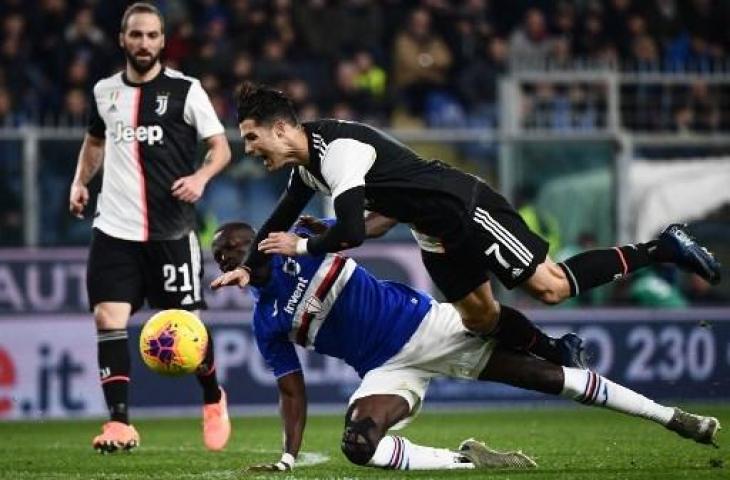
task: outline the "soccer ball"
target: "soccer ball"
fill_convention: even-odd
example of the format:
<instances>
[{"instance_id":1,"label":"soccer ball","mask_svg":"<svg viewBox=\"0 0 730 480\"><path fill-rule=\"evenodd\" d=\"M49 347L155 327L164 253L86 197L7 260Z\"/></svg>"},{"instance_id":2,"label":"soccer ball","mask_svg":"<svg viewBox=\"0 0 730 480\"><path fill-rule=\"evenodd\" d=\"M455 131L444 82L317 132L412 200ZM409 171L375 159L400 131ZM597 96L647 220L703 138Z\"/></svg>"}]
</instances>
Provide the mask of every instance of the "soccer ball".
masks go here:
<instances>
[{"instance_id":1,"label":"soccer ball","mask_svg":"<svg viewBox=\"0 0 730 480\"><path fill-rule=\"evenodd\" d=\"M193 313L184 310L170 309L158 312L149 319L143 327L140 336L140 353L145 364L152 370L163 375L176 376L183 375L194 372L203 362L208 342L208 336L205 326Z\"/></svg>"}]
</instances>

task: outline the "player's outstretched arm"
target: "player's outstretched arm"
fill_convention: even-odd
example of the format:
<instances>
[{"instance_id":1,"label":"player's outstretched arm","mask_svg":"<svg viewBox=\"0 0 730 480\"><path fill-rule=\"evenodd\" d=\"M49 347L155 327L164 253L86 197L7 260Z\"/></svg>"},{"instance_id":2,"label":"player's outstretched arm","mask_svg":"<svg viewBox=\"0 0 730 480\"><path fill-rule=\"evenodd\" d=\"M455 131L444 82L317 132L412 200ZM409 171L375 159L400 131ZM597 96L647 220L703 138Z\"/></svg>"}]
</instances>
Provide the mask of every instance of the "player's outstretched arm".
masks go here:
<instances>
[{"instance_id":1,"label":"player's outstretched arm","mask_svg":"<svg viewBox=\"0 0 730 480\"><path fill-rule=\"evenodd\" d=\"M290 228L313 195L315 191L304 184L296 170L294 170L288 186L282 195L274 211L258 232L254 242L255 247L250 250L248 257L245 261L245 266L250 267L255 279L258 278L257 273L259 268L267 262L266 254L279 252L269 252L256 248L263 240L268 238L270 233L275 232L284 232Z\"/></svg>"},{"instance_id":2,"label":"player's outstretched arm","mask_svg":"<svg viewBox=\"0 0 730 480\"><path fill-rule=\"evenodd\" d=\"M225 272L211 282L210 287L214 290L227 286L237 286L240 288L246 287L250 282L250 270L246 267L238 267L233 270Z\"/></svg>"},{"instance_id":3,"label":"player's outstretched arm","mask_svg":"<svg viewBox=\"0 0 730 480\"><path fill-rule=\"evenodd\" d=\"M378 238L384 235L398 223L397 220L380 214L376 212L369 212L365 218L365 222L366 238Z\"/></svg>"},{"instance_id":4,"label":"player's outstretched arm","mask_svg":"<svg viewBox=\"0 0 730 480\"><path fill-rule=\"evenodd\" d=\"M88 203L89 197L87 185L100 169L103 163L105 139L86 133L79 153L76 171L70 188L69 201L69 209L70 213L78 218L83 218L83 211Z\"/></svg>"},{"instance_id":5,"label":"player's outstretched arm","mask_svg":"<svg viewBox=\"0 0 730 480\"><path fill-rule=\"evenodd\" d=\"M209 180L215 176L227 166L231 158L231 151L227 140L224 134L218 134L210 137L205 140L208 148L203 164L194 174L177 179L172 185L171 189L172 195L180 200L191 203L195 202L200 199Z\"/></svg>"},{"instance_id":6,"label":"player's outstretched arm","mask_svg":"<svg viewBox=\"0 0 730 480\"><path fill-rule=\"evenodd\" d=\"M248 471L288 471L292 469L296 458L300 450L306 423L307 409L306 393L303 375L301 371L296 371L278 378L278 382L280 405L280 413L283 423L283 453L279 462L268 464L259 464L249 467Z\"/></svg>"},{"instance_id":7,"label":"player's outstretched arm","mask_svg":"<svg viewBox=\"0 0 730 480\"><path fill-rule=\"evenodd\" d=\"M369 212L365 217L365 234L366 238L378 238L384 235L398 223L397 219L390 218L376 212ZM322 220L310 215L301 215L297 223L297 227L303 227L309 230L315 235L321 235L330 228L330 224Z\"/></svg>"}]
</instances>

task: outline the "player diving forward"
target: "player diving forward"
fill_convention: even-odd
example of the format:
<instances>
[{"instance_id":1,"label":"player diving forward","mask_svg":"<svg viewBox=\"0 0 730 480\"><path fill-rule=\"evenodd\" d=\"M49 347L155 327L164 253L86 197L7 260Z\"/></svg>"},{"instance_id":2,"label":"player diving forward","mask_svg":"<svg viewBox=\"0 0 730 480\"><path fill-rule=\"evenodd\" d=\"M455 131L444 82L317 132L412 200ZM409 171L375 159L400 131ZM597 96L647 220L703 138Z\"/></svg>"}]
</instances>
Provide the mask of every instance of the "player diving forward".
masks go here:
<instances>
[{"instance_id":1,"label":"player diving forward","mask_svg":"<svg viewBox=\"0 0 730 480\"><path fill-rule=\"evenodd\" d=\"M536 466L532 460L520 452L497 452L474 440L466 440L457 451L418 445L401 436L387 435L388 430L404 426L419 412L431 378L446 377L499 382L544 393L564 396L588 405L601 406L654 421L683 436L705 444L713 443L720 425L717 419L687 413L677 408L666 407L588 370L566 367L506 347L493 338L485 342L465 329L453 304L435 302L430 296L399 283L378 280L353 260L339 254L324 253L299 257L272 255L262 271L262 284L252 289L256 303L253 324L257 345L267 364L277 378L284 435L283 453L279 462L251 467L257 470L290 470L301 447L306 420L306 400L304 379L294 344L343 360L355 369L363 381L349 400L341 446L346 457L355 464L389 469L414 470ZM214 289L229 285L245 286L247 277L244 270L238 267L252 247L257 233L247 223L229 223L219 229L213 240L213 255L224 273L210 284ZM311 237L312 231L300 224L294 232L305 238Z\"/></svg>"},{"instance_id":2,"label":"player diving forward","mask_svg":"<svg viewBox=\"0 0 730 480\"><path fill-rule=\"evenodd\" d=\"M580 339L572 335L553 340L542 332L522 313L494 299L489 278L493 275L508 288L520 287L544 303L555 304L589 289L615 280L654 263L667 262L696 273L713 284L720 281L720 266L713 256L693 240L680 225L671 225L657 239L646 243L586 251L557 264L547 257L547 243L530 229L505 198L480 179L437 161L427 162L406 146L381 131L364 124L329 119L300 123L291 101L283 93L267 87L243 84L238 101L238 119L247 154L260 158L270 171L292 166L291 179L276 208L259 232L256 244L245 264L253 284L257 283L258 267L265 264L267 253L304 256L335 252L359 245L365 238L364 211L368 210L402 223L410 224L421 247L423 262L435 284L458 311L462 322L470 331L497 339L501 344L529 352L561 365L580 366L581 360L565 353L580 350ZM333 198L337 224L323 233L306 240L287 232L316 190Z\"/></svg>"}]
</instances>

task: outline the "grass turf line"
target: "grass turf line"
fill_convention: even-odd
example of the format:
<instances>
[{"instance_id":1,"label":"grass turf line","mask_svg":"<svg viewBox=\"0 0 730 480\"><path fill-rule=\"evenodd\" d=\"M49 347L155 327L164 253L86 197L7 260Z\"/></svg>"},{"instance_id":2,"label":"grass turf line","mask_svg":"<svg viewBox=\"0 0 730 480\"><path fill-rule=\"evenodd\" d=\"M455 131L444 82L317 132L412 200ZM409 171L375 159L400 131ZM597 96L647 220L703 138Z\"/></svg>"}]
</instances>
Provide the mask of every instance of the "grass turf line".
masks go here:
<instances>
[{"instance_id":1,"label":"grass turf line","mask_svg":"<svg viewBox=\"0 0 730 480\"><path fill-rule=\"evenodd\" d=\"M472 412L438 412L422 415L402 433L416 443L455 449L461 440L473 436L500 450L520 449L537 460L539 468L529 471L392 472L350 465L339 450L343 416L314 416L309 418L303 449L315 463L327 457L326 462L298 468L287 474L276 474L276 478L426 478L439 479L492 477L502 479L647 479L662 478L709 479L730 478L730 437L724 442L721 432L719 449L696 444L649 422L598 409L570 409L500 410ZM141 435L141 447L130 454L99 455L91 449L91 439L100 429L100 421L0 422L0 478L17 480L34 479L125 479L152 478L159 480L269 478L275 475L245 475L242 468L252 463L277 461L281 439L279 419L274 417L239 418L234 418L233 435L226 451L214 453L203 450L199 419L141 420L135 423ZM713 415L730 428L730 404L688 407L688 411Z\"/></svg>"}]
</instances>

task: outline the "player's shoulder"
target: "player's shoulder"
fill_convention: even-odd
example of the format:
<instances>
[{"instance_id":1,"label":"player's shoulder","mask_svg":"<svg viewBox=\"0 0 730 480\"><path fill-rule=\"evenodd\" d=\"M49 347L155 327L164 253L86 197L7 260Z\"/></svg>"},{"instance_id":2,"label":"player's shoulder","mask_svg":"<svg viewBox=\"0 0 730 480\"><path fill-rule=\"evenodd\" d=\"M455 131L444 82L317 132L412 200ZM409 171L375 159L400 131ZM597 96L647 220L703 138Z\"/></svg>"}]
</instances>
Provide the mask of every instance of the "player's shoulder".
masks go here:
<instances>
[{"instance_id":1,"label":"player's shoulder","mask_svg":"<svg viewBox=\"0 0 730 480\"><path fill-rule=\"evenodd\" d=\"M125 86L122 76L124 72L120 71L109 76L99 79L94 85L93 90L95 94L111 89L116 89L121 88Z\"/></svg>"},{"instance_id":2,"label":"player's shoulder","mask_svg":"<svg viewBox=\"0 0 730 480\"><path fill-rule=\"evenodd\" d=\"M172 80L176 80L192 84L196 83L198 84L200 83L198 79L194 77L187 75L180 71L169 67L164 67L163 75L167 78Z\"/></svg>"},{"instance_id":3,"label":"player's shoulder","mask_svg":"<svg viewBox=\"0 0 730 480\"><path fill-rule=\"evenodd\" d=\"M306 129L315 141L320 140L328 143L341 138L352 138L357 139L370 136L374 129L370 126L359 122L325 118L317 120L303 123Z\"/></svg>"}]
</instances>

